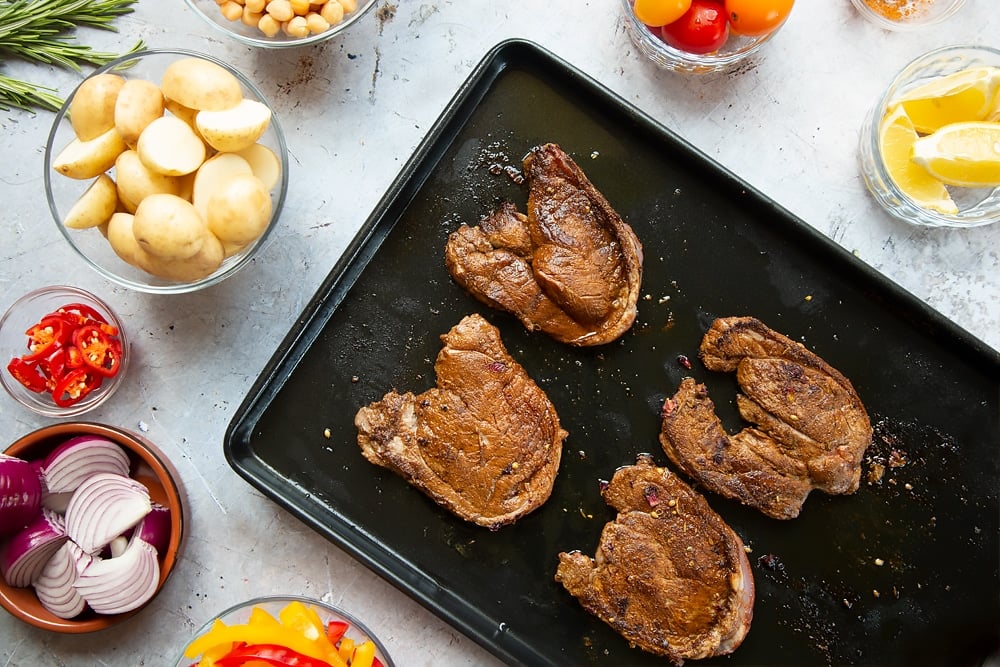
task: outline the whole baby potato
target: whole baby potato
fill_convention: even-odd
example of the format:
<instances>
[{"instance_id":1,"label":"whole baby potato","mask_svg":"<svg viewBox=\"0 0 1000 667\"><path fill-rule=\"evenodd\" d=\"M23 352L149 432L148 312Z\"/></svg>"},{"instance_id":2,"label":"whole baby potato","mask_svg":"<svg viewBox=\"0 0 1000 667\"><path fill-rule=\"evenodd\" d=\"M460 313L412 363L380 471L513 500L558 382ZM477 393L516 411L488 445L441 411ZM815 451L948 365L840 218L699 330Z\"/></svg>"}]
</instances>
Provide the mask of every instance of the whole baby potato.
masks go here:
<instances>
[{"instance_id":1,"label":"whole baby potato","mask_svg":"<svg viewBox=\"0 0 1000 667\"><path fill-rule=\"evenodd\" d=\"M221 265L225 257L222 243L211 234L206 234L199 251L192 256L185 259L175 260L169 260L149 255L142 268L152 274L164 279L180 282L192 282L203 279L216 271Z\"/></svg>"},{"instance_id":2,"label":"whole baby potato","mask_svg":"<svg viewBox=\"0 0 1000 667\"><path fill-rule=\"evenodd\" d=\"M243 245L260 237L269 224L272 212L272 202L268 188L254 175L239 175L226 180L216 192L210 197L207 209L207 222L209 230L224 243Z\"/></svg>"},{"instance_id":3,"label":"whole baby potato","mask_svg":"<svg viewBox=\"0 0 1000 667\"><path fill-rule=\"evenodd\" d=\"M182 105L193 109L218 111L235 107L243 97L240 83L234 75L219 64L199 58L192 57L179 59L168 66L163 75L160 86L164 95Z\"/></svg>"},{"instance_id":4,"label":"whole baby potato","mask_svg":"<svg viewBox=\"0 0 1000 667\"><path fill-rule=\"evenodd\" d=\"M190 202L178 196L170 194L153 194L144 198L137 206L133 223L133 232L140 247L152 256L167 260L180 260L189 258L198 253L209 233L205 222Z\"/></svg>"},{"instance_id":5,"label":"whole baby potato","mask_svg":"<svg viewBox=\"0 0 1000 667\"><path fill-rule=\"evenodd\" d=\"M142 162L136 150L130 149L123 152L117 159L115 163L115 170L117 189L117 195L123 207L129 212L134 213L139 203L147 196L158 193L166 193L181 196L184 191L183 177L165 175L151 170Z\"/></svg>"},{"instance_id":6,"label":"whole baby potato","mask_svg":"<svg viewBox=\"0 0 1000 667\"><path fill-rule=\"evenodd\" d=\"M156 119L147 126L139 137L136 148L139 157L145 166L155 172L171 176L178 176L191 173L198 169L206 158L206 148L204 142L187 123L174 116L163 116Z\"/></svg>"},{"instance_id":7,"label":"whole baby potato","mask_svg":"<svg viewBox=\"0 0 1000 667\"><path fill-rule=\"evenodd\" d=\"M141 133L152 121L162 116L164 112L164 98L158 86L150 81L142 79L128 79L119 92L115 106L114 115L114 125L129 147L135 147Z\"/></svg>"},{"instance_id":8,"label":"whole baby potato","mask_svg":"<svg viewBox=\"0 0 1000 667\"><path fill-rule=\"evenodd\" d=\"M85 79L80 85L74 95L69 107L69 114L71 125L77 138L83 141L93 139L115 126L114 113L117 97L125 82L123 77L108 73L103 73Z\"/></svg>"},{"instance_id":9,"label":"whole baby potato","mask_svg":"<svg viewBox=\"0 0 1000 667\"><path fill-rule=\"evenodd\" d=\"M112 178L106 174L100 174L68 211L63 222L66 227L74 229L83 229L100 226L108 222L110 218L115 211L118 203L116 184Z\"/></svg>"},{"instance_id":10,"label":"whole baby potato","mask_svg":"<svg viewBox=\"0 0 1000 667\"><path fill-rule=\"evenodd\" d=\"M110 169L119 155L128 147L114 126L96 137L85 141L76 138L68 144L54 159L52 164L55 171L67 177L83 180L94 178Z\"/></svg>"}]
</instances>

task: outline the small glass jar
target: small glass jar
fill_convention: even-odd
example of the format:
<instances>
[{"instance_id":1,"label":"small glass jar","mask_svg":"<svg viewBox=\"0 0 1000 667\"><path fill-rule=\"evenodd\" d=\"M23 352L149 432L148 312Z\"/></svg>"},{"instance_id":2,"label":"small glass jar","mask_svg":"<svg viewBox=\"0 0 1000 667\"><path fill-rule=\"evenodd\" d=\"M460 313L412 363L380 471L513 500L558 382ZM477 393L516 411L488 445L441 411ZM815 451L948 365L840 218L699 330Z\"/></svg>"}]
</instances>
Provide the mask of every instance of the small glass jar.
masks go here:
<instances>
[{"instance_id":1,"label":"small glass jar","mask_svg":"<svg viewBox=\"0 0 1000 667\"><path fill-rule=\"evenodd\" d=\"M884 29L903 31L923 28L940 23L955 13L965 4L965 0L851 0L859 14Z\"/></svg>"},{"instance_id":2,"label":"small glass jar","mask_svg":"<svg viewBox=\"0 0 1000 667\"><path fill-rule=\"evenodd\" d=\"M663 69L682 73L703 74L732 71L755 55L782 27L760 36L747 36L730 34L725 44L715 52L704 54L691 53L673 47L658 36L646 25L636 17L633 8L634 0L620 0L623 13L625 29L631 40L641 53Z\"/></svg>"},{"instance_id":3,"label":"small glass jar","mask_svg":"<svg viewBox=\"0 0 1000 667\"><path fill-rule=\"evenodd\" d=\"M900 95L927 82L971 68L986 66L1000 67L1000 49L983 46L956 45L936 49L917 58L900 71L867 114L859 133L859 167L867 187L875 199L888 213L901 220L921 226L962 228L982 226L1000 221L1000 186L992 188L948 188L953 200L959 209L954 215L925 208L901 190L891 178L882 156L880 146L880 123Z\"/></svg>"}]
</instances>

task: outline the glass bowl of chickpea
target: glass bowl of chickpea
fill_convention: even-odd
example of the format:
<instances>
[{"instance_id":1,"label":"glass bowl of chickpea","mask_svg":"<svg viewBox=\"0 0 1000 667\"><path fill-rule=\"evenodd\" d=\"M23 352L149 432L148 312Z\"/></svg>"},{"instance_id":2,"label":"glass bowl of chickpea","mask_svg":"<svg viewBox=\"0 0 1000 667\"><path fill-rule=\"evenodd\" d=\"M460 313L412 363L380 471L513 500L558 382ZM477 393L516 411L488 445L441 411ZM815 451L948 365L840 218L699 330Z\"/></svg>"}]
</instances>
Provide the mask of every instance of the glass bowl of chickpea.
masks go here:
<instances>
[{"instance_id":1,"label":"glass bowl of chickpea","mask_svg":"<svg viewBox=\"0 0 1000 667\"><path fill-rule=\"evenodd\" d=\"M347 29L366 14L376 4L375 0L186 0L186 4L211 26L242 43L263 48L284 48L305 46L329 39Z\"/></svg>"}]
</instances>

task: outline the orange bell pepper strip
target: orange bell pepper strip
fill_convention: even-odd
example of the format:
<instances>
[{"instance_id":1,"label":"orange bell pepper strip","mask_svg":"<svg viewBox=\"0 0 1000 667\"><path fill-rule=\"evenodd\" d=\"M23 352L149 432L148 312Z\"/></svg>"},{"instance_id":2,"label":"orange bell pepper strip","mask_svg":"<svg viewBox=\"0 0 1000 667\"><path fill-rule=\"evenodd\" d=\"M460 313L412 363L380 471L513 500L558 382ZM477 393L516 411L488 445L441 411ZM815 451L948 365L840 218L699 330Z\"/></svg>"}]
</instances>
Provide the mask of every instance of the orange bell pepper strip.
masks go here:
<instances>
[{"instance_id":1,"label":"orange bell pepper strip","mask_svg":"<svg viewBox=\"0 0 1000 667\"><path fill-rule=\"evenodd\" d=\"M353 656L350 662L351 667L372 667L375 657L376 647L372 641L368 640L356 646Z\"/></svg>"},{"instance_id":2,"label":"orange bell pepper strip","mask_svg":"<svg viewBox=\"0 0 1000 667\"><path fill-rule=\"evenodd\" d=\"M222 624L221 628L216 626L194 640L185 649L185 657L195 658L209 652L215 653L215 647L225 646L226 650L231 650L234 643L244 643L249 645L264 644L284 646L296 652L328 663L333 667L347 667L347 663L336 654L329 654L316 643L299 633L281 625L272 626L243 624L229 625Z\"/></svg>"}]
</instances>

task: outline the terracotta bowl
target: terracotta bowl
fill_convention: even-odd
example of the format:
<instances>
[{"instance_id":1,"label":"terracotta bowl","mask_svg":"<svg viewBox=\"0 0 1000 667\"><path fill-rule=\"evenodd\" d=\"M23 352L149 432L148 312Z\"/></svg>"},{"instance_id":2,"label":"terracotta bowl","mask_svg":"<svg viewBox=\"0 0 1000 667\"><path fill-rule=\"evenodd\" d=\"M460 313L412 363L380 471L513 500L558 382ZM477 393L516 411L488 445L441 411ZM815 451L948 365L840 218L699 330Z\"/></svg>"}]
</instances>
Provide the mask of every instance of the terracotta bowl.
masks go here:
<instances>
[{"instance_id":1,"label":"terracotta bowl","mask_svg":"<svg viewBox=\"0 0 1000 667\"><path fill-rule=\"evenodd\" d=\"M109 425L85 422L63 422L38 429L18 439L3 452L7 455L29 460L42 458L64 441L77 435L93 435L106 438L120 445L131 459L131 476L149 488L151 500L169 508L171 516L170 536L167 549L160 556L160 580L157 590L157 595L171 574L181 553L186 534L189 511L179 475L173 465L157 447L137 434ZM57 617L44 608L38 600L32 588L20 588L9 586L0 576L0 605L17 618L36 627L56 632L73 634L94 632L113 626L140 612L143 607L126 613L111 615L101 615L88 610L76 618L69 620Z\"/></svg>"}]
</instances>

